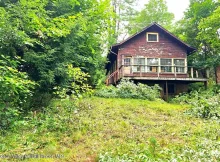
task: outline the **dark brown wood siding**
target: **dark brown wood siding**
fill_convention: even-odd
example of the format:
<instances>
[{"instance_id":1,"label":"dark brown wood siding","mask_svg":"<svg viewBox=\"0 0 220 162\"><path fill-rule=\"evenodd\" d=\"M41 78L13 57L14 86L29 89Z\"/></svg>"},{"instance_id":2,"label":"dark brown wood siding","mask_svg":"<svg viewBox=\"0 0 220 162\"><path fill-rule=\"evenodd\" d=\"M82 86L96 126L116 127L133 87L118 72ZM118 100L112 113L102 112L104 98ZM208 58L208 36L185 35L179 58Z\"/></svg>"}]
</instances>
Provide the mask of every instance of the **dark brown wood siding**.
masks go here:
<instances>
[{"instance_id":1,"label":"dark brown wood siding","mask_svg":"<svg viewBox=\"0 0 220 162\"><path fill-rule=\"evenodd\" d=\"M122 59L123 55L126 56L142 56L154 58L187 58L187 51L181 45L177 44L174 40L170 38L170 36L163 32L157 32L159 31L153 28L150 28L148 31L133 38L126 42L122 45L119 47L118 56L118 60L119 64L118 65L118 69L122 64ZM159 42L147 42L146 37L146 33L148 32L152 32L159 33Z\"/></svg>"}]
</instances>

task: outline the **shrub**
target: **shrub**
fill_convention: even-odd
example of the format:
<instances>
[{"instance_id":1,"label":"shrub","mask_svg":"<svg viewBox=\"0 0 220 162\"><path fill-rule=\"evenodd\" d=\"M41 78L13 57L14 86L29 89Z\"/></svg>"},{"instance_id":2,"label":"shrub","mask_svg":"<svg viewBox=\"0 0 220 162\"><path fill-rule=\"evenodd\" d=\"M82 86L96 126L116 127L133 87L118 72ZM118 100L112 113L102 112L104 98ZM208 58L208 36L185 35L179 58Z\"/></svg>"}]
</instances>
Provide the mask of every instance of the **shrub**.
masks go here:
<instances>
[{"instance_id":1,"label":"shrub","mask_svg":"<svg viewBox=\"0 0 220 162\"><path fill-rule=\"evenodd\" d=\"M70 96L74 99L81 98L83 93L89 95L93 93L92 87L87 84L89 76L86 72L85 74L80 68L75 68L71 65L68 65L67 69L67 73L68 75L66 80L68 81L63 85L61 86L54 87L54 93L57 97L62 98L66 98Z\"/></svg>"},{"instance_id":2,"label":"shrub","mask_svg":"<svg viewBox=\"0 0 220 162\"><path fill-rule=\"evenodd\" d=\"M202 161L206 162L210 161L216 162L220 160L220 143L219 141L215 141L210 139L205 138L200 141L197 141L196 148L192 148L188 146L187 145L180 149L180 153L177 153L176 150L165 149L160 152L162 154L166 157L168 157L170 161L174 161L178 162L179 161L183 162L194 161Z\"/></svg>"},{"instance_id":3,"label":"shrub","mask_svg":"<svg viewBox=\"0 0 220 162\"><path fill-rule=\"evenodd\" d=\"M131 81L124 79L122 80L121 80L120 84L117 85L117 93L120 98L139 98L138 94L137 89L138 86Z\"/></svg>"},{"instance_id":4,"label":"shrub","mask_svg":"<svg viewBox=\"0 0 220 162\"><path fill-rule=\"evenodd\" d=\"M186 145L180 148L179 147L169 148L163 148L158 145L155 144L155 140L151 139L150 145L153 145L153 147L151 146L135 150L131 150L136 154L127 153L120 155L116 154L116 155L110 152L106 152L102 154L99 155L98 160L100 162L137 162L146 162L152 162L150 161L159 162L167 161L178 162L199 161L212 161L216 162L220 160L220 141L214 141L210 139L204 138L201 139L203 140L198 140L195 148ZM159 151L158 149L155 155L155 147L158 147Z\"/></svg>"},{"instance_id":5,"label":"shrub","mask_svg":"<svg viewBox=\"0 0 220 162\"><path fill-rule=\"evenodd\" d=\"M114 98L118 97L117 90L117 88L112 85L105 87L103 87L95 92L95 96L97 96L107 98Z\"/></svg>"},{"instance_id":6,"label":"shrub","mask_svg":"<svg viewBox=\"0 0 220 162\"><path fill-rule=\"evenodd\" d=\"M175 102L180 103L184 103L189 104L192 106L191 109L187 110L186 113L197 117L203 118L207 118L220 119L220 100L219 87L215 86L207 90L203 90L193 91L188 94L184 94L177 96L172 100Z\"/></svg>"},{"instance_id":7,"label":"shrub","mask_svg":"<svg viewBox=\"0 0 220 162\"><path fill-rule=\"evenodd\" d=\"M156 100L154 99L160 98L160 91L162 90L160 86L156 84L157 85L151 86L150 86L143 84L139 83L137 87L137 92L139 97L140 95L140 98L151 100Z\"/></svg>"},{"instance_id":8,"label":"shrub","mask_svg":"<svg viewBox=\"0 0 220 162\"><path fill-rule=\"evenodd\" d=\"M159 98L160 98L160 92L161 88L158 85L150 86L144 84L138 83L137 85L131 81L126 79L122 79L120 83L115 87L111 85L111 86L104 87L100 89L95 92L95 96L97 96L107 98L117 98L115 97L122 98L131 98L140 99L155 100Z\"/></svg>"},{"instance_id":9,"label":"shrub","mask_svg":"<svg viewBox=\"0 0 220 162\"><path fill-rule=\"evenodd\" d=\"M0 59L0 128L6 129L12 123L16 120L20 113L24 104L32 94L32 90L33 90L36 84L32 81L28 79L28 75L26 73L18 71L17 69L18 65L20 62L19 58L14 58L16 59L12 60L8 57L4 57L3 54Z\"/></svg>"}]
</instances>

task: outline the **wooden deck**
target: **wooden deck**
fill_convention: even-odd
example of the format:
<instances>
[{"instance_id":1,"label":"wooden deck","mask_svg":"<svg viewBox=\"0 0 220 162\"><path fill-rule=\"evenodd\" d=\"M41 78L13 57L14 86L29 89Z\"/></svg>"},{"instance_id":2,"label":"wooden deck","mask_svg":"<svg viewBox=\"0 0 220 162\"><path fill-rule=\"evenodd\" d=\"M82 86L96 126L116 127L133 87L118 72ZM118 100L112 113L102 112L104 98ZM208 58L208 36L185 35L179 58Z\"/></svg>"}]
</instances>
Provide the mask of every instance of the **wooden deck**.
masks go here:
<instances>
[{"instance_id":1,"label":"wooden deck","mask_svg":"<svg viewBox=\"0 0 220 162\"><path fill-rule=\"evenodd\" d=\"M189 81L200 82L204 82L209 80L205 78L171 78L157 77L137 77L133 76L135 77L130 77L124 76L123 78L131 79L136 80L169 80L184 81Z\"/></svg>"},{"instance_id":2,"label":"wooden deck","mask_svg":"<svg viewBox=\"0 0 220 162\"><path fill-rule=\"evenodd\" d=\"M157 66L157 70L153 72L149 72L145 70L140 71L132 71L132 68L138 66L141 70L144 66L144 70L148 68L148 66L140 65L131 65L130 68L127 66L122 65L120 68L112 73L107 77L106 82L107 85L112 84L116 84L120 79L124 78L134 80L142 80L148 81L146 80L153 81L176 81L195 82L207 82L208 80L209 72L204 70L205 69L198 69L191 67L184 67L185 69L185 71L181 73L177 71L175 66L172 66L172 72L165 72L160 70L160 66Z\"/></svg>"}]
</instances>

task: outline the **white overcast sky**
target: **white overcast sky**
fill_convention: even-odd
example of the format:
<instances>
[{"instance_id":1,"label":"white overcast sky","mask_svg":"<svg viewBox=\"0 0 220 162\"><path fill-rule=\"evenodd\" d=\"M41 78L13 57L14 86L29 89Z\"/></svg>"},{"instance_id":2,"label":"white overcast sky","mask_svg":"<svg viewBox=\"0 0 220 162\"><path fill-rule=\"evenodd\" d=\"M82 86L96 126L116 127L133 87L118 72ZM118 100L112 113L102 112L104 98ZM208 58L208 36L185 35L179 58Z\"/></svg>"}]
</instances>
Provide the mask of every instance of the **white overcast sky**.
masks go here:
<instances>
[{"instance_id":1,"label":"white overcast sky","mask_svg":"<svg viewBox=\"0 0 220 162\"><path fill-rule=\"evenodd\" d=\"M183 17L184 13L184 12L187 8L188 7L190 2L188 1L190 0L166 0L168 8L168 11L174 13L175 17L175 19L176 21L181 19ZM145 4L149 1L147 0L139 0L138 9L139 10L143 9L144 8L144 4Z\"/></svg>"}]
</instances>

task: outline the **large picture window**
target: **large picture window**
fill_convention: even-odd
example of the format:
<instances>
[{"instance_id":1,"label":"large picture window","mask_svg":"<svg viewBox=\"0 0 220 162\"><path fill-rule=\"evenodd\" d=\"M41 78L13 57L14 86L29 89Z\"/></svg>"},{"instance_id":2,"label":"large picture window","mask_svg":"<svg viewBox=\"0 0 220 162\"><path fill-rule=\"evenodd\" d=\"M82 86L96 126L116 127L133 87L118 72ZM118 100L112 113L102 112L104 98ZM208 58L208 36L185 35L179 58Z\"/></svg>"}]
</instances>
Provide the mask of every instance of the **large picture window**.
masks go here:
<instances>
[{"instance_id":1,"label":"large picture window","mask_svg":"<svg viewBox=\"0 0 220 162\"><path fill-rule=\"evenodd\" d=\"M160 59L161 71L162 72L172 72L172 59Z\"/></svg>"},{"instance_id":2,"label":"large picture window","mask_svg":"<svg viewBox=\"0 0 220 162\"><path fill-rule=\"evenodd\" d=\"M133 71L136 72L145 72L145 58L134 58L134 64Z\"/></svg>"},{"instance_id":3,"label":"large picture window","mask_svg":"<svg viewBox=\"0 0 220 162\"><path fill-rule=\"evenodd\" d=\"M158 72L158 65L159 63L158 58L149 58L147 59L147 63L148 67L147 65L147 71L150 72Z\"/></svg>"},{"instance_id":4,"label":"large picture window","mask_svg":"<svg viewBox=\"0 0 220 162\"><path fill-rule=\"evenodd\" d=\"M185 73L185 60L183 59L174 59L174 63L176 70L177 73Z\"/></svg>"}]
</instances>

